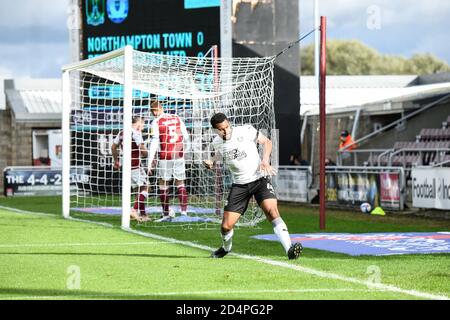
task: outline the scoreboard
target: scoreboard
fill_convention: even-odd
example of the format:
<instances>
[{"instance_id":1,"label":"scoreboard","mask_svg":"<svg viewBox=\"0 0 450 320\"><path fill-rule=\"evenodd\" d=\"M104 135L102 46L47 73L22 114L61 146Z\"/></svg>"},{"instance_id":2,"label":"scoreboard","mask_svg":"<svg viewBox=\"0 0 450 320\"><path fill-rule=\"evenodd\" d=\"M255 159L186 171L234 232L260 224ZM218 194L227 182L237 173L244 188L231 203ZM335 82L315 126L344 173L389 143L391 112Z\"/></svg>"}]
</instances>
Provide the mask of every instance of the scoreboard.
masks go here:
<instances>
[{"instance_id":1,"label":"scoreboard","mask_svg":"<svg viewBox=\"0 0 450 320\"><path fill-rule=\"evenodd\" d=\"M130 45L136 50L161 54L180 56L203 56L214 45L220 46L221 37L220 14L221 0L80 0L82 16L82 29L81 33L82 39L80 49L82 59L87 59Z\"/></svg>"},{"instance_id":2,"label":"scoreboard","mask_svg":"<svg viewBox=\"0 0 450 320\"><path fill-rule=\"evenodd\" d=\"M80 13L81 29L77 35L71 35L72 42L76 45L71 49L83 60L91 58L131 45L135 50L165 55L202 57L216 44L219 56L231 57L231 0L71 0L77 2ZM113 138L122 128L123 104L123 85L85 73L83 77L82 107L71 114L72 132L72 143L75 153L72 165L89 167L90 193L120 193L121 173L112 169L111 143ZM135 89L133 93L133 113L149 114L148 110L152 93L142 91ZM184 113L191 111L190 101L176 102L176 108L181 108ZM179 112L173 109L169 103L166 107L168 112ZM86 160L84 155L89 155L89 161ZM188 129L191 124L187 121Z\"/></svg>"}]
</instances>

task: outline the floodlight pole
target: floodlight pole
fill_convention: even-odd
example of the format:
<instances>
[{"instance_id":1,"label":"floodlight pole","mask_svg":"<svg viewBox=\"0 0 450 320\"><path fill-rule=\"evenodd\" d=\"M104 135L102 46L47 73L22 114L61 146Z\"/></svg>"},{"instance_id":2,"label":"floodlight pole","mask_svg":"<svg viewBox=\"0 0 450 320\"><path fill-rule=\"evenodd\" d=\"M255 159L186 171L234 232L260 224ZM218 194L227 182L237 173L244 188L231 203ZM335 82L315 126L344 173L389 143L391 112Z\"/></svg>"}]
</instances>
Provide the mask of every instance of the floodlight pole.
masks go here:
<instances>
[{"instance_id":1,"label":"floodlight pole","mask_svg":"<svg viewBox=\"0 0 450 320\"><path fill-rule=\"evenodd\" d=\"M320 201L320 229L324 231L326 223L326 170L325 166L326 148L326 17L321 16L320 33L320 78L319 95L320 129L320 183L319 191Z\"/></svg>"}]
</instances>

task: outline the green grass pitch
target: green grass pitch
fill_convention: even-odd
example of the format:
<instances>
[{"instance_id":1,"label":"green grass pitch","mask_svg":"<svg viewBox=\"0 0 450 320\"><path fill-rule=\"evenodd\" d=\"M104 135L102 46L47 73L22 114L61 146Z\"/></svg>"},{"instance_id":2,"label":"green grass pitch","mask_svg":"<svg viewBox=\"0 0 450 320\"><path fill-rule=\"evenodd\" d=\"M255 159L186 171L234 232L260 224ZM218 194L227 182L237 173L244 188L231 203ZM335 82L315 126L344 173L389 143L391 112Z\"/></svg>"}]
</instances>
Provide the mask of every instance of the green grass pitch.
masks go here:
<instances>
[{"instance_id":1,"label":"green grass pitch","mask_svg":"<svg viewBox=\"0 0 450 320\"><path fill-rule=\"evenodd\" d=\"M287 260L279 243L251 239L251 235L273 233L270 223L264 221L254 228L241 227L235 230L233 254L221 259L209 259L210 251L220 245L219 226L204 228L190 228L182 227L158 228L151 224L141 225L131 224L134 230L153 235L148 237L120 230L120 217L100 217L74 212L74 217L110 223L113 227L64 219L60 215L61 202L59 197L41 197L7 198L1 197L0 206L0 299L210 299L214 300L241 299L245 300L262 299L421 299L450 298L450 254L404 255L378 257L366 256L355 257L305 248L301 259L294 261ZM386 216L368 216L360 213L328 210L327 232L345 232L360 233L375 232L450 231L450 223L446 221L390 215ZM318 208L281 204L280 211L291 233L318 233ZM4 207L49 214L33 214L9 210ZM373 285L373 270L377 270L378 287Z\"/></svg>"}]
</instances>

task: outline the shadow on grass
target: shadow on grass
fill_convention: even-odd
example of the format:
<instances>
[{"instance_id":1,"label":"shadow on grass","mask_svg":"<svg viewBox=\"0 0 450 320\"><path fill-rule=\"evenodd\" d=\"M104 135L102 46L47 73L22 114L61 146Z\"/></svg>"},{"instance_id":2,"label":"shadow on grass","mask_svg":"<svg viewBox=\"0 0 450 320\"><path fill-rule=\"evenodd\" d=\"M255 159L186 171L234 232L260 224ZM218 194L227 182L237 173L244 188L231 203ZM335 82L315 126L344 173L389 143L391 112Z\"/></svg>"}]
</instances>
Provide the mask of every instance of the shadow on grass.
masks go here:
<instances>
[{"instance_id":1,"label":"shadow on grass","mask_svg":"<svg viewBox=\"0 0 450 320\"><path fill-rule=\"evenodd\" d=\"M25 222L21 223L0 223L0 227L6 227L4 228L15 227L22 228L29 227L31 224L36 230L36 228L49 229L65 229L74 231L77 230L87 230L91 229L93 230L98 229L98 226L84 226L76 227L72 225L50 225L52 224L44 225L37 227L35 226L34 221L30 221L28 224L26 220Z\"/></svg>"},{"instance_id":2,"label":"shadow on grass","mask_svg":"<svg viewBox=\"0 0 450 320\"><path fill-rule=\"evenodd\" d=\"M76 299L86 299L90 300L97 299L117 299L140 300L194 300L223 299L223 297L202 296L201 294L194 294L190 295L182 294L155 294L151 293L137 294L131 294L116 292L102 292L74 289L59 290L55 289L42 289L20 288L0 288L0 299L38 299L59 299L64 298L69 300Z\"/></svg>"},{"instance_id":3,"label":"shadow on grass","mask_svg":"<svg viewBox=\"0 0 450 320\"><path fill-rule=\"evenodd\" d=\"M2 252L0 255L23 255L27 256L28 255L41 255L64 256L89 256L126 257L154 258L165 258L178 259L182 258L193 259L204 259L209 258L209 254L205 254L205 256L200 256L178 255L168 255L146 254L137 254L115 253L103 253L81 252Z\"/></svg>"}]
</instances>

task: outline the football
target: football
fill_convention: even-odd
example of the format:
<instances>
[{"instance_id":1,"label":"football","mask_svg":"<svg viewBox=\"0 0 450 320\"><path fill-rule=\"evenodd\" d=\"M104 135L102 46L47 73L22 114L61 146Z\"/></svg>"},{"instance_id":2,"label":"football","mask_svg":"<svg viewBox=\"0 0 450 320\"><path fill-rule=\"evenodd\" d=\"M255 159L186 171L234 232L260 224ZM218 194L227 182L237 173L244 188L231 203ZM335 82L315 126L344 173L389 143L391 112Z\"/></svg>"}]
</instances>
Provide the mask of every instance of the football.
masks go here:
<instances>
[{"instance_id":1,"label":"football","mask_svg":"<svg viewBox=\"0 0 450 320\"><path fill-rule=\"evenodd\" d=\"M370 203L365 202L361 204L360 207L361 212L366 213L370 213L372 209Z\"/></svg>"}]
</instances>

